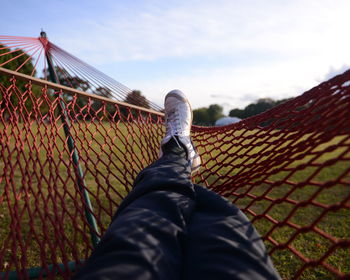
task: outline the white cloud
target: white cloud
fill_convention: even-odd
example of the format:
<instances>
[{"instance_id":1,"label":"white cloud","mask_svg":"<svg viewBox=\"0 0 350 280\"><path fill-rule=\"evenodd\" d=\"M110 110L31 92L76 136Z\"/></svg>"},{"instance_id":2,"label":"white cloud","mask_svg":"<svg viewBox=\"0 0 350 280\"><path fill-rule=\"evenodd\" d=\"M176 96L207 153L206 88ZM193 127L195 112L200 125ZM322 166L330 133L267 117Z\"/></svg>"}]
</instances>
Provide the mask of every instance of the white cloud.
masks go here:
<instances>
[{"instance_id":1,"label":"white cloud","mask_svg":"<svg viewBox=\"0 0 350 280\"><path fill-rule=\"evenodd\" d=\"M350 69L350 65L347 65L345 64L340 67L336 68L331 66L328 72L321 81L325 81L330 79L340 74L341 74Z\"/></svg>"},{"instance_id":2,"label":"white cloud","mask_svg":"<svg viewBox=\"0 0 350 280\"><path fill-rule=\"evenodd\" d=\"M277 64L235 68L231 67L219 68L188 76L176 75L168 78L155 81L142 81L135 86L140 89L151 99L162 105L163 98L167 91L178 88L187 93L195 109L204 106L215 103L226 105L226 112L231 109L237 107L243 107L259 98L268 97L279 99L295 96L314 86L318 83L314 77L314 64L317 68L317 61L309 61L311 67L300 68L299 61L290 61Z\"/></svg>"},{"instance_id":3,"label":"white cloud","mask_svg":"<svg viewBox=\"0 0 350 280\"><path fill-rule=\"evenodd\" d=\"M163 58L217 57L234 57L244 50L258 55L256 62L242 67L242 64L223 67L216 65L198 70L194 64L192 74L183 75L179 73L169 74L168 78L156 78L145 81L135 75L135 80L130 80L128 86L141 89L150 100L162 104L163 93L174 88L179 88L189 93L194 107L207 106L212 103L219 103L234 107L242 107L260 97L270 97L278 99L296 95L324 80L325 74L346 65L350 65L350 37L348 36L350 1L346 0L233 0L204 1L190 0L188 1L152 1L141 8L120 11L118 5L109 11L108 16L98 19L79 19L86 28L73 36L66 34L65 38L75 38L61 40L61 45L96 66L119 61L153 61ZM212 98L212 95L230 95L232 99Z\"/></svg>"},{"instance_id":4,"label":"white cloud","mask_svg":"<svg viewBox=\"0 0 350 280\"><path fill-rule=\"evenodd\" d=\"M131 60L152 60L163 57L175 56L208 55L229 55L238 50L250 50L269 51L289 55L331 55L327 52L332 51L334 56L339 57L345 55L349 58L348 50L350 39L347 35L347 28L350 24L348 13L350 9L350 2L346 0L268 1L238 1L223 0L219 1L178 1L176 5L170 1L169 6L160 3L146 6L136 11L130 11L130 15L120 13L118 6L110 12L108 17L99 20L87 19L81 20L86 29L75 36L67 36L75 39L66 39L65 43L72 49L76 49L83 54L89 54L89 59L95 63L110 61ZM86 43L89 37L93 43ZM104 55L100 55L102 48Z\"/></svg>"}]
</instances>

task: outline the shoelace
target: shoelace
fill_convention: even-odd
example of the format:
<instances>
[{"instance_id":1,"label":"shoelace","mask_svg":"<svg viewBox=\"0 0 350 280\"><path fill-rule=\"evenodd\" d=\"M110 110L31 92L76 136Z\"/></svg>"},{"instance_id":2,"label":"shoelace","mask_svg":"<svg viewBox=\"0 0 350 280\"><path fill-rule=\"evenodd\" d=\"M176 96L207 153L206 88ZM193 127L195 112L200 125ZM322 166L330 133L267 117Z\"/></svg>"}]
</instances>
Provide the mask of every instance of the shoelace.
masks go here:
<instances>
[{"instance_id":1,"label":"shoelace","mask_svg":"<svg viewBox=\"0 0 350 280\"><path fill-rule=\"evenodd\" d=\"M178 140L175 136L180 136L177 131L176 128L173 127L172 122L172 121L179 122L179 119L178 112L176 109L174 112L175 117L174 120L170 119L168 115L167 118L166 122L168 126L168 128L166 128L170 130L171 137L174 139L178 146L179 147L181 148L181 146Z\"/></svg>"}]
</instances>

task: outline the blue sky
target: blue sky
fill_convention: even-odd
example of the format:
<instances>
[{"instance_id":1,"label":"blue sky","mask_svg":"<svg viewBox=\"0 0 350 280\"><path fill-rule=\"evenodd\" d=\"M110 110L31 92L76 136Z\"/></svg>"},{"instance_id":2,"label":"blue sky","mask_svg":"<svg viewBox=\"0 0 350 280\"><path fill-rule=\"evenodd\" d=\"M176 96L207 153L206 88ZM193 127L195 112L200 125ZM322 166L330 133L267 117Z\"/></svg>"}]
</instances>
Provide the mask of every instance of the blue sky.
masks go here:
<instances>
[{"instance_id":1,"label":"blue sky","mask_svg":"<svg viewBox=\"0 0 350 280\"><path fill-rule=\"evenodd\" d=\"M181 89L189 96L194 108L205 106L215 103L224 106L226 112L235 107L243 107L259 98L268 97L278 99L295 96L316 85L326 78L350 68L350 37L348 37L350 1L344 0L236 0L138 1L105 0L95 1L46 1L2 0L2 10L7 12L1 14L0 35L11 35L37 37L43 27L52 42L85 61L132 89L139 89L151 100L161 105L166 92L175 88Z\"/></svg>"}]
</instances>

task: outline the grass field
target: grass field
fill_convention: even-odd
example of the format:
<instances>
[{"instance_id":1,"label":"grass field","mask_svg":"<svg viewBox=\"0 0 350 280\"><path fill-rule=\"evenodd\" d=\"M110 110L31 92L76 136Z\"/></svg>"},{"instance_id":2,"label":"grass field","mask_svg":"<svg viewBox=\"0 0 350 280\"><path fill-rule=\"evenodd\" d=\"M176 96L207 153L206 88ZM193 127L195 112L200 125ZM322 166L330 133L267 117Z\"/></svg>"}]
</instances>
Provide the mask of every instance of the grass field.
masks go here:
<instances>
[{"instance_id":1,"label":"grass field","mask_svg":"<svg viewBox=\"0 0 350 280\"><path fill-rule=\"evenodd\" d=\"M30 125L22 124L16 127L1 128L0 193L0 258L3 253L5 258L0 261L0 271L10 269L15 271L14 257L19 260L19 266L31 267L40 265L43 260L48 264L55 262L61 263L65 260L84 259L90 254L92 248L88 229L82 205L82 198L75 184L75 177L74 170L66 144L63 129L46 125L38 127L35 123ZM139 171L156 156L157 151L148 149L148 143L152 145L152 138L150 134L156 131L154 127L142 135L136 125L127 127L122 124L116 125L92 123L85 126L74 125L72 132L76 140L76 144L80 154L80 161L83 167L85 183L88 188L100 232L105 230L120 202L131 189L133 180ZM41 240L51 240L52 246L46 242ZM10 212L14 209L18 209L18 213ZM56 228L59 222L61 228ZM78 139L85 139L81 143Z\"/></svg>"},{"instance_id":2,"label":"grass field","mask_svg":"<svg viewBox=\"0 0 350 280\"><path fill-rule=\"evenodd\" d=\"M308 259L318 261L327 252L331 250L332 242L323 233L339 239L350 238L350 213L348 201L350 197L349 179L350 155L349 147L350 140L348 135L332 137L326 141L322 135L306 134L295 140L292 134L284 135L277 131L267 137L262 131L260 137L252 138L250 136L261 132L236 131L231 138L224 135L217 135L207 141L212 143L212 150L221 150L216 155L218 162L211 162L209 157L214 157L212 152L201 150L208 170L198 182L205 180L207 185L230 186L230 190L222 193L231 200L245 212L265 239L265 243L269 249L275 247L271 240L282 245L287 243L288 247L279 249L273 252L272 257L276 267L284 279L291 279L295 273L302 265L303 261L290 251L291 247ZM343 273L350 273L350 248L344 249L337 247L324 261ZM337 279L334 275L320 266L311 267L302 274L301 279ZM300 233L299 228L314 226ZM227 164L228 158L233 158L233 163ZM342 176L342 183L335 181ZM280 166L275 163L279 156ZM342 203L346 203L348 208L342 207ZM304 148L298 150L299 143ZM222 141L232 143L223 145ZM339 208L330 208L337 204ZM228 175L232 175L232 179L228 179ZM295 234L295 239L290 238Z\"/></svg>"},{"instance_id":3,"label":"grass field","mask_svg":"<svg viewBox=\"0 0 350 280\"><path fill-rule=\"evenodd\" d=\"M290 135L282 137L280 133L267 137L257 131L238 131L229 137L221 135L211 138L197 137L206 144L200 147L204 163L204 171L195 181L211 186L230 186L230 190L223 193L247 214L263 237L268 248L274 248L273 241L288 246L274 251L272 258L283 279L291 279L303 262L289 248L293 248L309 259L319 260L331 247L332 243L323 233L339 239L350 238L350 210L340 203L350 196L349 173L339 182L334 181L350 167L349 136L338 136L324 142L321 137L306 135L297 140ZM4 255L0 270L16 269L13 258L19 259L19 266L39 266L43 260L48 263L87 258L91 251L90 238L82 209L81 196L74 183L74 168L70 161L63 130L47 125L38 126L34 123L29 126L21 124L17 127L1 127L0 192L0 250ZM132 187L132 181L140 170L157 157L158 144L162 133L162 127L149 125L141 128L135 125L89 123L85 125L74 123L73 132L81 158L86 185L89 190L99 229L103 232L122 199ZM343 273L350 273L350 249L336 248L325 261ZM300 279L335 279L334 275L320 266L305 271ZM312 229L301 232L297 228L309 226L321 216ZM298 150L298 141L308 143L303 150ZM272 227L276 225L276 221L284 221L271 232ZM313 203L297 204L311 198ZM269 173L267 177L260 176L262 171ZM338 208L326 208L337 204ZM319 168L323 164L327 164L326 168ZM319 172L309 179L315 171ZM47 243L40 240L52 240ZM334 160L341 156L342 160ZM295 239L290 238L296 233Z\"/></svg>"}]
</instances>

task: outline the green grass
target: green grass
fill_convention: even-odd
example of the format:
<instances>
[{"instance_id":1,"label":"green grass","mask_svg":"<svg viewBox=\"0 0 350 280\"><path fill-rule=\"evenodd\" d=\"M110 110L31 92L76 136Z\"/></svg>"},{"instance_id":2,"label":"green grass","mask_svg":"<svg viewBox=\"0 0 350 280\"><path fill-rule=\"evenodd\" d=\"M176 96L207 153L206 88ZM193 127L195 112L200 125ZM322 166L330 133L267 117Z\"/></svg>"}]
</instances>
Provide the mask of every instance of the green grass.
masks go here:
<instances>
[{"instance_id":1,"label":"green grass","mask_svg":"<svg viewBox=\"0 0 350 280\"><path fill-rule=\"evenodd\" d=\"M300 137L293 133L285 134L277 130L264 135L264 131L243 131L237 131L232 135L220 134L212 136L205 135L200 139L212 143L211 148L200 147L207 171L196 181L210 186L215 185L217 191L227 188L222 194L231 200L247 214L263 237L269 250L273 250L274 246L271 239L276 243L285 245L285 247L272 251L272 258L276 267L284 279L291 279L304 263L299 257L290 250L291 247L305 257L311 260L319 260L330 250L333 242L321 233L340 239L350 238L350 213L348 200L350 196L349 180L350 156L349 148L350 140L348 135L332 137L326 137L321 134L311 134ZM343 273L350 273L350 249L338 247L323 261ZM336 279L335 275L321 266L311 267L302 273L301 279ZM326 208L333 205L339 205L338 209ZM343 183L336 181L343 174ZM209 160L214 157L218 158L217 162ZM251 135L260 135L251 139ZM313 229L308 227L314 223ZM298 229L304 228L305 232ZM346 207L341 203L346 203Z\"/></svg>"},{"instance_id":2,"label":"green grass","mask_svg":"<svg viewBox=\"0 0 350 280\"><path fill-rule=\"evenodd\" d=\"M342 173L349 169L350 154L348 136L326 137L322 134L299 136L295 133L284 134L277 130L268 134L258 130L243 130L234 132L211 134L195 134L204 163L203 172L194 179L198 183L221 190L227 188L223 193L247 214L263 237L269 250L275 247L270 239L287 247L272 251L272 258L283 279L291 279L304 262L288 248L292 247L307 258L317 260L330 250L332 243L329 239L322 236L322 232L339 239L350 238L350 210L340 205L338 210L324 208L341 202L350 196L349 173L343 178L344 183L334 182ZM86 258L91 252L90 238L82 209L81 196L74 183L75 177L62 128L32 123L1 129L0 194L0 250L5 256L0 270L16 269L13 258L20 260L19 267L39 266L43 261L47 263ZM89 190L100 232L104 232L120 202L131 189L133 180L141 169L157 157L158 147L163 128L157 125L97 123L91 122L86 124L75 123L72 130L81 158L86 185ZM338 248L324 261L343 273L350 273L350 250ZM301 279L334 279L334 275L320 265L303 272ZM320 215L324 216L315 223L318 233L311 229L301 232L292 227L307 227L317 220ZM308 200L312 197L313 204L297 204ZM332 161L341 155L343 160ZM319 164L328 165L320 169ZM17 208L19 213L10 212ZM282 199L275 203L271 202L277 199ZM40 240L51 240L44 243Z\"/></svg>"},{"instance_id":3,"label":"green grass","mask_svg":"<svg viewBox=\"0 0 350 280\"><path fill-rule=\"evenodd\" d=\"M75 173L66 144L63 129L43 124L39 127L34 123L2 128L1 140L0 183L0 253L4 253L4 258L0 264L0 270L15 270L14 257L23 263L18 266L32 267L41 265L41 261L47 264L69 260L88 258L92 250L88 226L86 222L83 206L82 197L75 183ZM141 169L153 161L157 154L157 149L150 149L155 143L150 136L163 128L154 126L141 128L150 131L141 131L137 125L112 124L105 122L101 123L75 124L71 131L75 140L80 156L80 161L84 171L84 177L90 196L100 233L103 233L108 226L115 211L122 200L131 189L133 180ZM12 211L17 208L18 214ZM42 240L47 240L43 245Z\"/></svg>"}]
</instances>

